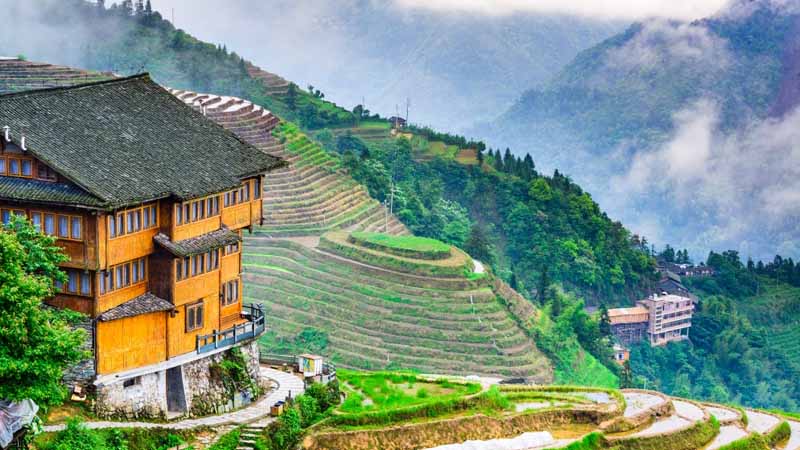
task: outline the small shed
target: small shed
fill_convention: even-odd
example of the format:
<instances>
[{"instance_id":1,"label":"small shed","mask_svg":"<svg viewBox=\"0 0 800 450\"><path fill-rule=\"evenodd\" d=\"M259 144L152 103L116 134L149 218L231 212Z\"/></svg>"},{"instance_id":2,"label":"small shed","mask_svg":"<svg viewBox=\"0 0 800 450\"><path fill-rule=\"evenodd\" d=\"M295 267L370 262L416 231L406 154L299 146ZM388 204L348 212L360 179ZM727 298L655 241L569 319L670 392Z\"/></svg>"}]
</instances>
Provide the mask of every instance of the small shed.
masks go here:
<instances>
[{"instance_id":1,"label":"small shed","mask_svg":"<svg viewBox=\"0 0 800 450\"><path fill-rule=\"evenodd\" d=\"M320 376L323 372L323 368L324 362L323 357L317 355L307 354L302 354L297 357L298 368L305 378Z\"/></svg>"}]
</instances>

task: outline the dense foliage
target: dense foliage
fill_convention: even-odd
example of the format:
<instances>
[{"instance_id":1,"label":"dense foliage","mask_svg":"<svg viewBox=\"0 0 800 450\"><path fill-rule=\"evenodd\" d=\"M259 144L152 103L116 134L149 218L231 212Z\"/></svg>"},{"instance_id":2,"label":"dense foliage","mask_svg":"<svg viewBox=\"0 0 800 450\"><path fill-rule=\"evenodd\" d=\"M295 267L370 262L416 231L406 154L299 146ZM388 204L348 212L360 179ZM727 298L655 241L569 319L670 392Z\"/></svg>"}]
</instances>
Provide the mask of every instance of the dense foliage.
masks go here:
<instances>
[{"instance_id":1,"label":"dense foliage","mask_svg":"<svg viewBox=\"0 0 800 450\"><path fill-rule=\"evenodd\" d=\"M556 172L552 178L536 173L533 164L514 158L507 160L521 167L510 174L492 169L494 155L480 169L438 159L428 163L418 163L411 158L410 143L403 138L393 142L370 143L368 156L345 153L344 164L355 178L366 186L374 197L391 202L394 211L415 234L431 237L462 247L470 241L482 241L481 234L490 236L490 244L484 246L484 254L493 248L499 258L495 268L508 279L513 271L519 289L532 294L545 268L551 278L584 295L593 303L599 303L599 299L613 299L620 302L644 292L654 278L653 259L635 246L632 237L620 223L611 221L599 208L590 196L568 178Z\"/></svg>"},{"instance_id":2,"label":"dense foliage","mask_svg":"<svg viewBox=\"0 0 800 450\"><path fill-rule=\"evenodd\" d=\"M54 281L66 281L65 276L57 267L67 259L61 249L55 245L55 238L38 233L26 219L15 216L9 224L0 229L0 398L15 401L31 399L43 407L60 403L66 395L66 390L61 383L64 370L84 355L80 348L85 338L84 332L70 330L69 321L78 319L78 314L53 309L43 306L43 300L53 295Z\"/></svg>"},{"instance_id":3,"label":"dense foliage","mask_svg":"<svg viewBox=\"0 0 800 450\"><path fill-rule=\"evenodd\" d=\"M643 344L632 349L631 367L634 378L631 383L637 387L647 386L675 395L727 403L735 403L758 407L796 411L800 409L800 388L795 381L800 378L800 364L795 355L800 344L796 339L777 345L773 343L776 333L782 326L795 327L800 308L800 290L784 287L756 274L741 263L737 252L729 251L721 254L711 253L706 263L716 269L717 276L710 278L687 279L686 284L701 295L693 321L689 341L655 349Z\"/></svg>"}]
</instances>

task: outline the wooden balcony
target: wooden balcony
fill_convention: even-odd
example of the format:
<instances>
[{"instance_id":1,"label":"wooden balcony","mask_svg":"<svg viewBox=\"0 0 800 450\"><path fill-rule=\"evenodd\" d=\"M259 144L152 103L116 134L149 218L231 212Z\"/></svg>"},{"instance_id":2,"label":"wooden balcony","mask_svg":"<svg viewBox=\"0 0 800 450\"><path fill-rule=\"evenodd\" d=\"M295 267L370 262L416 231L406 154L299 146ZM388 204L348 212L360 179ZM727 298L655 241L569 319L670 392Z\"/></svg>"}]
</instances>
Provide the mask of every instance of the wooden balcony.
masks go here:
<instances>
[{"instance_id":1,"label":"wooden balcony","mask_svg":"<svg viewBox=\"0 0 800 450\"><path fill-rule=\"evenodd\" d=\"M265 330L265 318L262 304L255 305L243 305L242 317L248 321L221 331L215 331L209 335L196 335L196 350L198 354L210 352L221 348L230 347L240 342L253 339L261 335Z\"/></svg>"}]
</instances>

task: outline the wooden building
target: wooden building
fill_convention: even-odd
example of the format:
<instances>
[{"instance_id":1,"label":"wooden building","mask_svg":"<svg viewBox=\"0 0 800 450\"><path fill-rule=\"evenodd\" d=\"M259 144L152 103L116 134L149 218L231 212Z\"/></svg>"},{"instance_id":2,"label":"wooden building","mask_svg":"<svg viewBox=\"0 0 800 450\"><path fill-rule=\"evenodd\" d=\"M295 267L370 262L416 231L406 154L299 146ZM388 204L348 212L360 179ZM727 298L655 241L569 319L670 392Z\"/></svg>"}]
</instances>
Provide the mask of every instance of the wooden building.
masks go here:
<instances>
[{"instance_id":1,"label":"wooden building","mask_svg":"<svg viewBox=\"0 0 800 450\"><path fill-rule=\"evenodd\" d=\"M256 149L181 102L145 75L68 87L0 95L0 218L7 222L13 214L25 216L41 231L55 237L70 259L63 267L69 279L48 303L84 313L92 319L95 385L109 395L98 394L98 401L109 400L108 412L117 410L119 399L131 399L132 393L119 391L143 384L142 376L154 376L152 385L161 392L141 392L155 398L148 407L151 413L182 412L189 408L189 389L180 367L254 339L264 330L264 317L258 308L242 307L241 235L262 218L262 176L283 162Z\"/></svg>"}]
</instances>

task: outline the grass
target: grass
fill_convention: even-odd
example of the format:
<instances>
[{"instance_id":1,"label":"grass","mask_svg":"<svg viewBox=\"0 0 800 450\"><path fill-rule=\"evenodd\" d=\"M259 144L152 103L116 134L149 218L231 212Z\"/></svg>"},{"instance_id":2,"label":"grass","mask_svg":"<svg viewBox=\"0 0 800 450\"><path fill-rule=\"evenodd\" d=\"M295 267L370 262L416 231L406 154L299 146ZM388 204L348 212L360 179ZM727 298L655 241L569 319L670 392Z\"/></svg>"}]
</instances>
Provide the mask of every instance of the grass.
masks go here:
<instances>
[{"instance_id":1,"label":"grass","mask_svg":"<svg viewBox=\"0 0 800 450\"><path fill-rule=\"evenodd\" d=\"M411 373L391 373L385 372L367 373L344 370L340 370L336 372L340 380L353 388L352 393L341 407L341 412L352 413L358 413L366 411L380 411L418 405L477 393L481 390L479 384L457 384L444 380L433 382L423 380Z\"/></svg>"},{"instance_id":2,"label":"grass","mask_svg":"<svg viewBox=\"0 0 800 450\"><path fill-rule=\"evenodd\" d=\"M401 256L417 257L421 259L437 259L449 257L451 253L451 247L443 242L434 239L412 236L396 236L379 233L355 231L350 234L350 240L354 243L376 249L397 253Z\"/></svg>"},{"instance_id":3,"label":"grass","mask_svg":"<svg viewBox=\"0 0 800 450\"><path fill-rule=\"evenodd\" d=\"M420 259L395 255L354 244L349 241L349 234L345 232L329 232L322 236L320 242L320 248L346 258L365 264L395 271L427 277L464 278L474 271L472 259L462 251L452 248L450 257L443 259Z\"/></svg>"}]
</instances>

